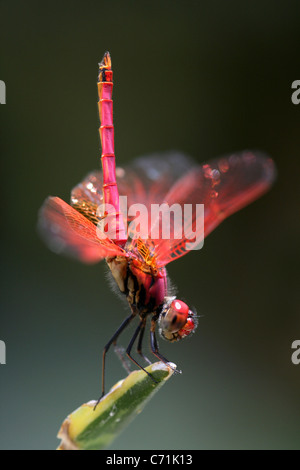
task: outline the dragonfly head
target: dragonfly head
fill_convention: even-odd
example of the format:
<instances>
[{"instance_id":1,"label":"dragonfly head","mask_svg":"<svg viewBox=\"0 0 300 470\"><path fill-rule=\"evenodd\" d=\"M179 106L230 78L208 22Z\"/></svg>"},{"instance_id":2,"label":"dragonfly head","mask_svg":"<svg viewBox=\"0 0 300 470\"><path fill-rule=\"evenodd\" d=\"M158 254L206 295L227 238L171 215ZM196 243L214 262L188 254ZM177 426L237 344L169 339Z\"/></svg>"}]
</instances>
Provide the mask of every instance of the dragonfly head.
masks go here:
<instances>
[{"instance_id":1,"label":"dragonfly head","mask_svg":"<svg viewBox=\"0 0 300 470\"><path fill-rule=\"evenodd\" d=\"M174 297L167 297L164 304L158 320L160 335L165 339L171 342L177 341L188 336L195 331L198 323L196 314L191 310L189 308L187 304L180 300Z\"/></svg>"}]
</instances>

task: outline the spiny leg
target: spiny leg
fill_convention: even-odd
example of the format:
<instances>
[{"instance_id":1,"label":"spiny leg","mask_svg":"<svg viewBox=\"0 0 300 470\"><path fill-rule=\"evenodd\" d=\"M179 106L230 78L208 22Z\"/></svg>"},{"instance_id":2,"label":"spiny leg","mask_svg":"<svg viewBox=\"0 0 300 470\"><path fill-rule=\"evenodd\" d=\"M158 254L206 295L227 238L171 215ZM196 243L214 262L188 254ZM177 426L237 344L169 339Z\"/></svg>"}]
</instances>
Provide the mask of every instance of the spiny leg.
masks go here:
<instances>
[{"instance_id":1,"label":"spiny leg","mask_svg":"<svg viewBox=\"0 0 300 470\"><path fill-rule=\"evenodd\" d=\"M170 367L170 363L159 351L155 333L156 323L156 317L153 317L151 321L150 338L151 349L153 354L160 360L171 368L174 372L175 373L180 373L182 372L176 369L174 369L171 365Z\"/></svg>"},{"instance_id":2,"label":"spiny leg","mask_svg":"<svg viewBox=\"0 0 300 470\"><path fill-rule=\"evenodd\" d=\"M98 404L102 398L105 394L105 360L106 354L108 351L112 343L116 343L117 340L119 336L126 327L135 316L137 314L133 313L130 315L125 319L117 330L109 341L105 346L103 351L102 362L102 393L95 406L94 409L95 410Z\"/></svg>"},{"instance_id":3,"label":"spiny leg","mask_svg":"<svg viewBox=\"0 0 300 470\"><path fill-rule=\"evenodd\" d=\"M137 349L138 354L141 355L146 362L150 365L153 363L143 354L142 349L142 344L145 328L146 322L146 318L145 320L144 318L143 323L140 329L139 339Z\"/></svg>"},{"instance_id":4,"label":"spiny leg","mask_svg":"<svg viewBox=\"0 0 300 470\"><path fill-rule=\"evenodd\" d=\"M142 319L139 324L126 350L126 353L129 358L141 369L156 383L158 383L156 381L149 372L145 369L130 355L131 351L131 350L136 339L141 330L144 326L144 319Z\"/></svg>"}]
</instances>

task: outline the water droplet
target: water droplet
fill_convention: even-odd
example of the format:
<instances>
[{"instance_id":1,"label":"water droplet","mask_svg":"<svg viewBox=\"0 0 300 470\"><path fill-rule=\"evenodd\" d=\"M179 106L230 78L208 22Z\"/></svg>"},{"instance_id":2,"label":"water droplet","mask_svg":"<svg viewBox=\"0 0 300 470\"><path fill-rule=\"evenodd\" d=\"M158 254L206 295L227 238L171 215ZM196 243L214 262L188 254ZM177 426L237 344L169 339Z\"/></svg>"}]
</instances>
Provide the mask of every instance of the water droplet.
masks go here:
<instances>
[{"instance_id":1,"label":"water droplet","mask_svg":"<svg viewBox=\"0 0 300 470\"><path fill-rule=\"evenodd\" d=\"M206 178L211 178L212 176L212 171L211 167L207 164L205 164L204 166L203 164L204 176Z\"/></svg>"},{"instance_id":2,"label":"water droplet","mask_svg":"<svg viewBox=\"0 0 300 470\"><path fill-rule=\"evenodd\" d=\"M116 167L116 176L120 178L123 178L125 175L125 171L124 169L120 167Z\"/></svg>"},{"instance_id":3,"label":"water droplet","mask_svg":"<svg viewBox=\"0 0 300 470\"><path fill-rule=\"evenodd\" d=\"M218 163L219 168L221 172L221 173L225 173L227 172L229 168L229 164L227 160L223 158L224 159L221 159Z\"/></svg>"},{"instance_id":4,"label":"water droplet","mask_svg":"<svg viewBox=\"0 0 300 470\"><path fill-rule=\"evenodd\" d=\"M213 170L212 171L212 177L213 187L214 187L220 183L220 174L219 170L215 169Z\"/></svg>"},{"instance_id":5,"label":"water droplet","mask_svg":"<svg viewBox=\"0 0 300 470\"><path fill-rule=\"evenodd\" d=\"M158 180L160 176L160 172L157 170L153 168L148 168L147 170L146 168L146 173L147 177L153 181Z\"/></svg>"},{"instance_id":6,"label":"water droplet","mask_svg":"<svg viewBox=\"0 0 300 470\"><path fill-rule=\"evenodd\" d=\"M216 180L220 179L220 174L219 170L215 169L213 170L212 171L212 176L214 180Z\"/></svg>"}]
</instances>

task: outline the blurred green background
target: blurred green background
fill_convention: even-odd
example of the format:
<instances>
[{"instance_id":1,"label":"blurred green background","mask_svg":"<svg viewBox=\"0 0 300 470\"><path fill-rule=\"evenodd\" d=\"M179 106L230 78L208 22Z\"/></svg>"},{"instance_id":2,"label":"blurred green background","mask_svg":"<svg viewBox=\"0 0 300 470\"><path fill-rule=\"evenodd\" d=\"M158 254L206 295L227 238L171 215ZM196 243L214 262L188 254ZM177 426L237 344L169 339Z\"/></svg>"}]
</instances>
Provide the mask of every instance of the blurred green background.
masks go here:
<instances>
[{"instance_id":1,"label":"blurred green background","mask_svg":"<svg viewBox=\"0 0 300 470\"><path fill-rule=\"evenodd\" d=\"M248 148L263 150L273 156L278 168L278 179L271 192L225 222L206 240L202 252L193 252L169 266L169 273L181 295L202 315L196 334L190 339L175 345L160 341L161 351L184 372L172 378L135 421L114 443L113 449L157 449L300 448L300 367L291 363L291 343L300 337L299 304L299 211L300 107L291 103L291 83L300 78L299 60L300 32L299 25L300 5L298 1L141 1L38 2L0 1L0 79L6 82L8 103L0 107L1 195L1 300L0 338L6 342L8 364L0 366L0 448L5 449L54 449L58 444L56 434L64 418L82 403L100 396L101 350L128 311L108 287L105 264L88 267L51 253L36 234L37 211L49 193L69 201L70 191L87 172L99 166L100 149L96 83L98 63L107 49L112 55L115 85L114 92L115 144L118 162L124 165L137 156L161 150L177 149L188 153L198 161ZM108 359L108 387L126 374L112 352ZM135 325L120 340L125 347Z\"/></svg>"}]
</instances>

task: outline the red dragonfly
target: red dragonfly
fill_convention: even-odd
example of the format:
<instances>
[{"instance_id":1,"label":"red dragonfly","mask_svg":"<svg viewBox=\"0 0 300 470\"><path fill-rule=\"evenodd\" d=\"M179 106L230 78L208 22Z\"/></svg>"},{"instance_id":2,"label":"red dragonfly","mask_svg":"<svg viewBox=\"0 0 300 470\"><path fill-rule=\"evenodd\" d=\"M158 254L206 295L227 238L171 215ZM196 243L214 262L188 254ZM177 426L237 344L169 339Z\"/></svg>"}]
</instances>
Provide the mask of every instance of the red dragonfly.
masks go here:
<instances>
[{"instance_id":1,"label":"red dragonfly","mask_svg":"<svg viewBox=\"0 0 300 470\"><path fill-rule=\"evenodd\" d=\"M131 355L132 348L138 337L137 351L147 362L152 363L142 354L142 344L147 318L151 316L150 335L151 349L154 355L163 362L168 363L167 359L159 352L155 331L158 323L160 335L169 341L174 342L190 335L197 327L197 316L185 302L176 298L167 276L166 265L189 252L188 244L191 240L184 234L180 237L174 235L176 231L175 222L171 222L173 237L163 238L160 230L157 237L151 236L151 229L161 221L161 213L151 225L148 235L141 236L132 216L126 219L120 204L120 196L127 196L128 207L142 203L149 213L154 204L175 204L184 210L186 204L204 204L204 226L197 227L197 213L191 212L187 222L195 237L202 240L227 217L258 198L270 188L275 176L275 168L272 160L266 156L248 151L209 161L202 165L198 165L182 154L170 153L139 158L126 168L115 167L113 112L112 90L113 82L110 56L108 51L99 65L98 89L99 95L100 134L102 146L102 171L94 171L72 190L70 205L57 197L48 197L40 212L40 230L50 248L57 252L70 255L85 263L96 263L104 258L118 287L128 301L131 313L122 323L104 348L102 370L102 398L105 388L104 374L106 353L112 344L116 346L119 335L135 317L139 317L139 323L125 353L135 364L148 373ZM114 237L109 235L108 224L109 220L114 228Z\"/></svg>"}]
</instances>

